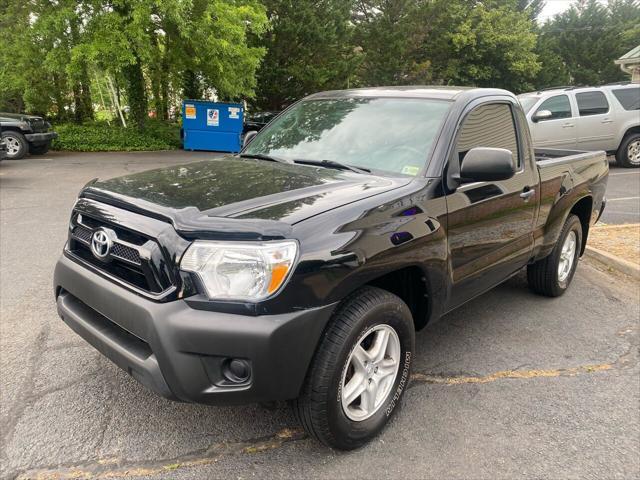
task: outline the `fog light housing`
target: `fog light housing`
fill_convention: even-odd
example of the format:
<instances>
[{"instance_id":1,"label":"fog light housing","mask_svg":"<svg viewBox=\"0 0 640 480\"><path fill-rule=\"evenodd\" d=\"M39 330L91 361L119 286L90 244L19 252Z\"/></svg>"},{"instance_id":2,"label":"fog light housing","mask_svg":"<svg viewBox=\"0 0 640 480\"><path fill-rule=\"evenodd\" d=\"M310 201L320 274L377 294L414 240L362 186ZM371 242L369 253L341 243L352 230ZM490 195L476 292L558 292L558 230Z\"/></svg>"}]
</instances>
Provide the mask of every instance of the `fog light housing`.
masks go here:
<instances>
[{"instance_id":1,"label":"fog light housing","mask_svg":"<svg viewBox=\"0 0 640 480\"><path fill-rule=\"evenodd\" d=\"M248 362L244 359L230 358L231 359L226 359L222 366L222 373L225 379L230 382L238 384L247 382L251 375L251 368Z\"/></svg>"}]
</instances>

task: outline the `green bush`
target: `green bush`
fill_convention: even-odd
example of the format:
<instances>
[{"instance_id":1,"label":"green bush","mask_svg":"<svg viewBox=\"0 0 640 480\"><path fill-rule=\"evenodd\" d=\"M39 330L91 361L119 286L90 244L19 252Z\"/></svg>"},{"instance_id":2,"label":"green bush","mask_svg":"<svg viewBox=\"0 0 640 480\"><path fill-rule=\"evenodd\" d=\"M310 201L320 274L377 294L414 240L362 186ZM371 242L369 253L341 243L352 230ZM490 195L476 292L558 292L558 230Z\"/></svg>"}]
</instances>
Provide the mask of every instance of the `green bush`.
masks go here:
<instances>
[{"instance_id":1,"label":"green bush","mask_svg":"<svg viewBox=\"0 0 640 480\"><path fill-rule=\"evenodd\" d=\"M124 128L113 123L110 125L105 122L96 122L82 125L72 124L62 124L54 125L54 129L58 134L58 138L52 143L52 149L57 150L89 152L102 151L135 151L158 150L170 150L180 148L179 124L173 123L168 123L155 120L147 122L144 130L140 131L135 128Z\"/></svg>"}]
</instances>

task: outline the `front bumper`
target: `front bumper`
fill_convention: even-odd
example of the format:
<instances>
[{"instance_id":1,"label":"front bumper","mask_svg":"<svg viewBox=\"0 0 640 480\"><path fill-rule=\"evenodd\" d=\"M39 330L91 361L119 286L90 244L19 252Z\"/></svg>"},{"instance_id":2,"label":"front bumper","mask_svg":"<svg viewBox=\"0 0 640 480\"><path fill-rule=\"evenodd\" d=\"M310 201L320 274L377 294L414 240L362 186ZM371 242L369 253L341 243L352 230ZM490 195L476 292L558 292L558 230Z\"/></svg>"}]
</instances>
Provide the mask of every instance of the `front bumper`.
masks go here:
<instances>
[{"instance_id":1,"label":"front bumper","mask_svg":"<svg viewBox=\"0 0 640 480\"><path fill-rule=\"evenodd\" d=\"M169 399L211 404L235 404L292 399L297 397L322 332L335 305L285 314L264 316L245 316L192 309L182 300L160 303L144 298L111 282L63 255L55 267L54 284L58 313L65 323L103 354L145 386ZM251 365L251 375L245 383L231 384L222 374L222 364L232 358L244 359Z\"/></svg>"},{"instance_id":2,"label":"front bumper","mask_svg":"<svg viewBox=\"0 0 640 480\"><path fill-rule=\"evenodd\" d=\"M43 144L49 142L58 137L58 134L55 132L47 132L43 133L33 133L24 135L28 142L34 144Z\"/></svg>"}]
</instances>

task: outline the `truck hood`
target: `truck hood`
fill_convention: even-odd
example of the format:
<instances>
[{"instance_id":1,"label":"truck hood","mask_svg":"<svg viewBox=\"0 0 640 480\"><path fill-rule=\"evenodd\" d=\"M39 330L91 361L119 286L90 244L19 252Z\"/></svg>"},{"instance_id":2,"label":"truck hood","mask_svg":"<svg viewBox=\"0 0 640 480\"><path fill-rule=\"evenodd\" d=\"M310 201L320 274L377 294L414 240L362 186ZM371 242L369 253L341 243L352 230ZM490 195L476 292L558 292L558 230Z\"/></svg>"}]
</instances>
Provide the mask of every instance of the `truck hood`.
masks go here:
<instances>
[{"instance_id":1,"label":"truck hood","mask_svg":"<svg viewBox=\"0 0 640 480\"><path fill-rule=\"evenodd\" d=\"M17 121L42 120L42 117L38 116L23 114L17 114L4 112L0 112L0 121Z\"/></svg>"},{"instance_id":2,"label":"truck hood","mask_svg":"<svg viewBox=\"0 0 640 480\"><path fill-rule=\"evenodd\" d=\"M410 177L385 177L311 166L286 164L259 160L228 157L149 171L103 181L96 181L85 187L82 196L138 211L142 211L169 219L179 231L206 230L208 223L212 228L219 225L222 218L235 219L235 222L222 222L230 229L235 223L239 228L244 221L261 222L274 222L291 225L328 210L403 186L412 181Z\"/></svg>"}]
</instances>

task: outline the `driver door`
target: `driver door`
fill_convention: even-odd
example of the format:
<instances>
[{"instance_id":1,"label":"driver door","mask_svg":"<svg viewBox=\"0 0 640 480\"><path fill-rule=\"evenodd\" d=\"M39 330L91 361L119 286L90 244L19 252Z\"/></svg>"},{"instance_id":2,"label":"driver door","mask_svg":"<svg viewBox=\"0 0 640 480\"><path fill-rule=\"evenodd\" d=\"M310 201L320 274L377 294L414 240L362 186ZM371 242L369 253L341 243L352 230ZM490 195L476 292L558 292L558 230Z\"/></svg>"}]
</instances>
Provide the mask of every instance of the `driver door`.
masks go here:
<instances>
[{"instance_id":1,"label":"driver door","mask_svg":"<svg viewBox=\"0 0 640 480\"><path fill-rule=\"evenodd\" d=\"M513 104L508 102L484 103L469 112L460 126L452 153L447 175L459 170L460 165L468 151L476 147L502 148L512 151L517 173L511 178L503 181L486 181L460 184L446 195L448 240L452 289L450 295L449 307L453 308L494 286L525 265L529 258L533 242L533 225L539 193L537 170L532 171L531 149L521 149L515 121Z\"/></svg>"}]
</instances>

